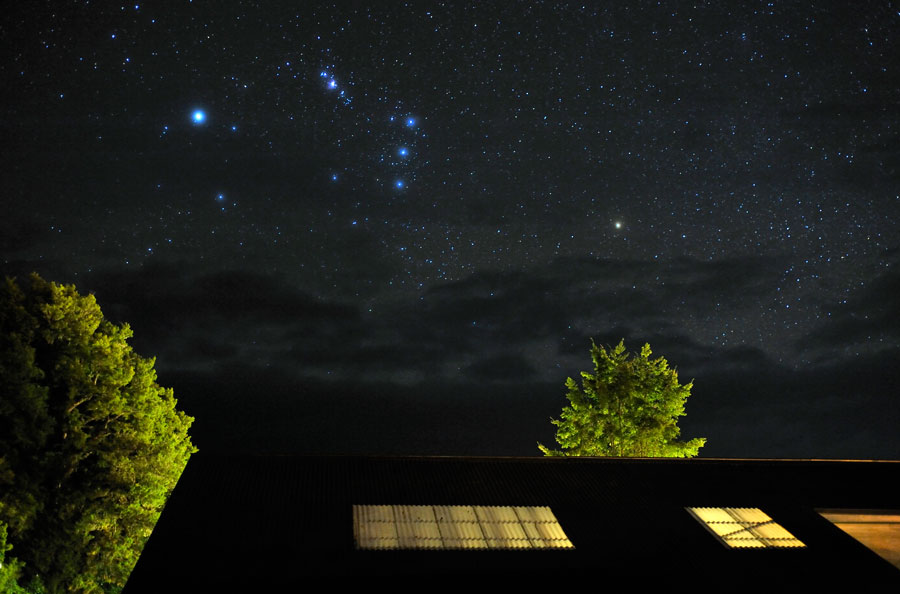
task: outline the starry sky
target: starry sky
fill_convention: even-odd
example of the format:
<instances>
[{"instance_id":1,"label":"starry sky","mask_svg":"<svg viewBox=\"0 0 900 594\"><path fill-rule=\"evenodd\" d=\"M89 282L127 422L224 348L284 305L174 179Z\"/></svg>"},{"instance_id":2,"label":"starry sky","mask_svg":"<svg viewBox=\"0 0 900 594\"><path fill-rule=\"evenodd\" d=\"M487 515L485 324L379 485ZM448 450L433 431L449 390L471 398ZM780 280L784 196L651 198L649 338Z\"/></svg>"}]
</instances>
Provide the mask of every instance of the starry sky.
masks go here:
<instances>
[{"instance_id":1,"label":"starry sky","mask_svg":"<svg viewBox=\"0 0 900 594\"><path fill-rule=\"evenodd\" d=\"M317 3L178 0L164 3L20 2L2 15L0 230L3 274L21 276L31 271L95 294L109 319L132 324L136 351L156 357L160 383L174 388L181 407L196 418L193 440L205 451L537 455L536 442L553 443L553 418L565 403L564 379L590 368L589 340L637 349L646 341L695 385L681 424L684 438L706 436L703 456L900 458L900 7L897 2L646 2L579 4L544 2L437 2Z\"/></svg>"}]
</instances>

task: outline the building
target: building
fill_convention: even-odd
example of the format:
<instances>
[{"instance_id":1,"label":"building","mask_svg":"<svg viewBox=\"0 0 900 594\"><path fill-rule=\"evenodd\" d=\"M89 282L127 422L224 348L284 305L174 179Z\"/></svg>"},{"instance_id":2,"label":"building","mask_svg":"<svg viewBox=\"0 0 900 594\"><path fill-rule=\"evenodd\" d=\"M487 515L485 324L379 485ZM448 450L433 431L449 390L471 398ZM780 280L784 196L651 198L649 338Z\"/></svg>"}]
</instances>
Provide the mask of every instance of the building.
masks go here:
<instances>
[{"instance_id":1,"label":"building","mask_svg":"<svg viewBox=\"0 0 900 594\"><path fill-rule=\"evenodd\" d=\"M900 585L900 498L894 485L900 477L899 461L680 459L229 456L194 454L170 499L126 587L125 593L158 592L191 586L208 591L259 591L263 587L309 586L309 575L343 581L381 576L406 577L417 583L437 576L452 580L499 576L508 581L583 576L597 581L598 590L622 579L697 585L703 589L785 589L788 585L801 587L846 585L856 591Z\"/></svg>"}]
</instances>

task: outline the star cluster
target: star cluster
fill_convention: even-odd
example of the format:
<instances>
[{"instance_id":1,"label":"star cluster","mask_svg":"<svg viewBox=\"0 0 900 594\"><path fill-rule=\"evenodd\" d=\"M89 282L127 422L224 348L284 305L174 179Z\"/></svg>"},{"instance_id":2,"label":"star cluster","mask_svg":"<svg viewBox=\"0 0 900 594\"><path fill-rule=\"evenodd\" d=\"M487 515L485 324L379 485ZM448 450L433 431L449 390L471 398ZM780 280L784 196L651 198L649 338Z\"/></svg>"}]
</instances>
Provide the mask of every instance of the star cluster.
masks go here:
<instances>
[{"instance_id":1,"label":"star cluster","mask_svg":"<svg viewBox=\"0 0 900 594\"><path fill-rule=\"evenodd\" d=\"M188 262L197 274L240 268L279 279L323 301L353 304L366 320L442 306L441 295L464 287L472 290L458 299L467 336L485 333L478 345L494 345L482 357L501 357L499 345L515 333L500 321L515 278L523 301L557 295L546 308L568 308L556 315L525 309L520 323L541 329L513 347L538 377L557 382L558 363L583 348L587 337L605 332L695 345L694 354L754 348L791 369L896 347L892 326L872 323L884 313L877 297L894 282L900 244L898 173L898 12L890 1L843 6L817 2L641 2L603 6L551 2L334 5L307 4L263 8L232 0L167 7L76 2L52 9L15 8L3 28L14 50L0 68L7 112L4 122L5 263L50 267L75 280L116 271L140 271ZM461 355L440 373L461 378L478 363ZM862 331L843 341L837 329L853 323ZM421 361L396 374L419 377ZM360 337L373 346L389 339ZM593 307L574 295L593 295Z\"/></svg>"},{"instance_id":2,"label":"star cluster","mask_svg":"<svg viewBox=\"0 0 900 594\"><path fill-rule=\"evenodd\" d=\"M786 6L729 7L643 4L634 13L539 4L527 7L403 9L399 6L271 15L188 7L176 18L140 5L107 10L85 6L28 23L13 63L3 68L10 88L42 106L47 118L74 122L73 131L51 145L57 154L84 148L97 159L113 155L103 184L135 174L127 189L144 217L158 222L129 234L158 245L160 228L170 229L182 245L219 226L259 243L275 243L269 213L276 211L296 243L305 245L353 220L364 220L395 272L384 281L413 288L465 276L485 266L516 269L566 256L602 257L612 251L645 260L690 257L710 261L736 254L791 255L766 310L783 326L805 322L842 302L893 244L898 197L888 181L896 165L888 146L896 131L895 39L888 33L899 17L878 3L854 15ZM231 222L206 218L192 201L219 188L249 199ZM118 212L106 187L84 213L100 222ZM124 237L90 237L77 252L83 267L106 242L131 243ZM821 289L833 296L827 305L803 300ZM81 19L99 17L88 35L76 35ZM178 112L186 112L194 131L179 126ZM43 211L53 215L57 198L46 196ZM161 155L177 155L178 165L169 167ZM289 259L277 258L279 269L293 266Z\"/></svg>"}]
</instances>

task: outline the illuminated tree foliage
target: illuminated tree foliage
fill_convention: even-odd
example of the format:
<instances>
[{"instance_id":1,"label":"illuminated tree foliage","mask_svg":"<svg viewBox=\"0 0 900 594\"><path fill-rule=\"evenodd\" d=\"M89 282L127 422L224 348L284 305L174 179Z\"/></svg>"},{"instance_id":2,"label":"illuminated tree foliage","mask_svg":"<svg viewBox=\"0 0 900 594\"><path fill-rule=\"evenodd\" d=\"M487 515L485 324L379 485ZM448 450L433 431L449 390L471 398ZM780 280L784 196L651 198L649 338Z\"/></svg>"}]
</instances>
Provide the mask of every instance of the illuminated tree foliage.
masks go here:
<instances>
[{"instance_id":1,"label":"illuminated tree foliage","mask_svg":"<svg viewBox=\"0 0 900 594\"><path fill-rule=\"evenodd\" d=\"M0 286L0 528L6 528L5 565L22 571L22 576L6 576L10 583L42 581L48 592L113 592L123 586L194 448L187 433L193 419L176 409L172 391L156 384L155 360L136 355L126 341L133 335L128 325L117 326L105 320L93 295L80 296L74 287L47 282L34 273L22 288L9 277Z\"/></svg>"},{"instance_id":2,"label":"illuminated tree foliage","mask_svg":"<svg viewBox=\"0 0 900 594\"><path fill-rule=\"evenodd\" d=\"M591 354L594 364L594 373L581 372L582 380L580 388L574 379L568 378L566 382L569 405L562 410L560 419L551 421L557 428L556 440L562 449L553 451L539 443L539 449L548 456L691 457L696 455L707 439L696 438L686 442L677 441L680 431L677 425L677 418L685 415L684 407L693 383L679 385L677 373L663 357L652 359L649 343L644 345L639 356L633 357L625 352L624 340L613 349L607 349L592 343Z\"/></svg>"}]
</instances>

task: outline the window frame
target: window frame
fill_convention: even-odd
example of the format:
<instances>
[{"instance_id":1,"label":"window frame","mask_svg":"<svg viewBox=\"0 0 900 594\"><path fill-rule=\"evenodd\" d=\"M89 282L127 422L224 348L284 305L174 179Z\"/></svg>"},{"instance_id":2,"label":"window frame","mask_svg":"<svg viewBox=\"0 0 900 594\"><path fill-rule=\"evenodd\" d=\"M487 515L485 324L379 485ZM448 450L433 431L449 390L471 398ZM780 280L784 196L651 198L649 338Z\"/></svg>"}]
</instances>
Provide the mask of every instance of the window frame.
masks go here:
<instances>
[{"instance_id":1,"label":"window frame","mask_svg":"<svg viewBox=\"0 0 900 594\"><path fill-rule=\"evenodd\" d=\"M808 548L805 543L766 513L761 508L741 507L685 507L684 509L724 546L730 550L798 550ZM724 528L730 525L740 526L739 530L728 532ZM744 532L750 537L734 537ZM723 520L711 519L717 516Z\"/></svg>"},{"instance_id":2,"label":"window frame","mask_svg":"<svg viewBox=\"0 0 900 594\"><path fill-rule=\"evenodd\" d=\"M414 505L392 504L353 504L353 529L354 545L357 550L438 550L442 551L533 550L573 550L574 546L549 506Z\"/></svg>"}]
</instances>

